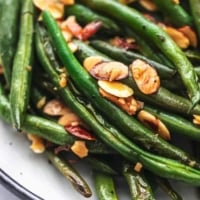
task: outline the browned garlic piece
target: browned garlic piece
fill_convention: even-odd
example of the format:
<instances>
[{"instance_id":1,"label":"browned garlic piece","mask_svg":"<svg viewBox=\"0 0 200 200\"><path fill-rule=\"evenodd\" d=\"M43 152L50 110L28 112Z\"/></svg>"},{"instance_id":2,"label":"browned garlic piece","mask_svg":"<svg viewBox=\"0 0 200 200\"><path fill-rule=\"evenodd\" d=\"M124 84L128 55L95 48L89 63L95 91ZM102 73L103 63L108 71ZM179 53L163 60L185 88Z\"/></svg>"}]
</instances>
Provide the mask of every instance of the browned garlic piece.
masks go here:
<instances>
[{"instance_id":1,"label":"browned garlic piece","mask_svg":"<svg viewBox=\"0 0 200 200\"><path fill-rule=\"evenodd\" d=\"M170 137L170 133L169 131L163 122L156 117L150 113L144 110L143 110L139 111L139 112L137 116L140 121L144 124L151 128L152 129L164 139L166 140L170 140L171 136Z\"/></svg>"},{"instance_id":2,"label":"browned garlic piece","mask_svg":"<svg viewBox=\"0 0 200 200\"><path fill-rule=\"evenodd\" d=\"M83 158L87 156L88 154L88 149L85 143L85 141L75 141L73 145L71 147L72 152L76 154L78 157Z\"/></svg>"}]
</instances>

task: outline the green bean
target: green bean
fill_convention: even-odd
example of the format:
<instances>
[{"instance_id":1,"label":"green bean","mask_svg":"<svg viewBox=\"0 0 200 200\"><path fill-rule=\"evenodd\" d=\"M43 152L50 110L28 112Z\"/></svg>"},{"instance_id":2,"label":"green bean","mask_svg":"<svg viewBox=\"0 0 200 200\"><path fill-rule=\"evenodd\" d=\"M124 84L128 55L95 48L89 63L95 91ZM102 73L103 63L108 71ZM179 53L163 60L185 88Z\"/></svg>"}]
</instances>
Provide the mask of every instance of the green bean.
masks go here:
<instances>
[{"instance_id":1,"label":"green bean","mask_svg":"<svg viewBox=\"0 0 200 200\"><path fill-rule=\"evenodd\" d=\"M77 3L73 5L66 7L65 12L65 14L69 16L72 15L76 17L77 21L84 25L86 25L86 24L94 21L98 21L102 22L102 26L100 30L102 33L107 34L117 35L121 33L121 29L120 28L116 23L115 21L111 19L96 13L92 10L80 4Z\"/></svg>"},{"instance_id":2,"label":"green bean","mask_svg":"<svg viewBox=\"0 0 200 200\"><path fill-rule=\"evenodd\" d=\"M39 136L43 138L56 144L58 144L62 145L67 143L69 144L73 144L74 140L74 138L67 133L63 127L52 121L44 119L45 118L35 116L28 114L25 118L24 123L22 127L22 130L28 133L31 133ZM11 119L10 104L4 93L2 86L0 84L0 118L7 122L7 123L11 123Z\"/></svg>"},{"instance_id":3,"label":"green bean","mask_svg":"<svg viewBox=\"0 0 200 200\"><path fill-rule=\"evenodd\" d=\"M176 44L160 27L153 23L148 20L143 16L136 10L125 5L123 5L112 0L107 1L105 0L85 0L81 2L96 10L101 11L116 19L130 27L135 33L139 34L158 47L161 51L173 64L176 68L182 80L184 85L187 90L188 95L192 102L192 107L198 103L200 99L200 91L198 83L198 78L194 70L192 65L183 52Z\"/></svg>"},{"instance_id":4,"label":"green bean","mask_svg":"<svg viewBox=\"0 0 200 200\"><path fill-rule=\"evenodd\" d=\"M25 0L27 1L23 1L22 10L21 9L20 31L19 40L17 46L16 54L15 54L13 67L11 84L10 93L11 113L13 125L15 128L20 129L24 121L25 111L26 113L27 106L29 99L30 88L31 74L32 69L31 65L33 53L32 49L33 29L33 4L31 0Z\"/></svg>"},{"instance_id":5,"label":"green bean","mask_svg":"<svg viewBox=\"0 0 200 200\"><path fill-rule=\"evenodd\" d=\"M8 87L10 86L13 58L15 53L18 36L18 24L19 18L20 4L19 0L14 0L8 1L4 0L0 6L2 8L0 20L0 25L1 29L0 34L0 56L2 60L1 64L3 68L6 81Z\"/></svg>"},{"instance_id":6,"label":"green bean","mask_svg":"<svg viewBox=\"0 0 200 200\"><path fill-rule=\"evenodd\" d=\"M134 59L140 59L148 63L154 67L158 72L159 76L164 79L166 78L170 78L171 77L176 73L175 70L171 69L168 67L162 64L158 63L143 56L137 53L113 46L107 42L99 40L92 40L90 43L92 46L101 52L116 60L120 61L128 65L132 63Z\"/></svg>"},{"instance_id":7,"label":"green bean","mask_svg":"<svg viewBox=\"0 0 200 200\"><path fill-rule=\"evenodd\" d=\"M198 36L199 39L200 37L200 2L197 0L189 0L190 8L192 16L194 20L195 26L197 30Z\"/></svg>"},{"instance_id":8,"label":"green bean","mask_svg":"<svg viewBox=\"0 0 200 200\"><path fill-rule=\"evenodd\" d=\"M162 13L167 17L174 26L179 27L189 25L190 27L193 23L192 18L181 5L170 0L164 0L166 1L158 0L153 0L154 2Z\"/></svg>"},{"instance_id":9,"label":"green bean","mask_svg":"<svg viewBox=\"0 0 200 200\"><path fill-rule=\"evenodd\" d=\"M126 114L110 102L101 97L99 93L95 82L87 72L83 68L71 52L64 40L63 36L59 29L57 24L49 12L44 11L42 15L45 23L49 31L49 33L52 37L52 41L54 45L60 59L63 63L74 82L78 88L92 103L99 111L103 114L124 133L131 137L135 141L140 142L145 148L153 150L162 155L180 160L185 163L191 164L191 159L182 151L174 146L172 146L161 138L155 136L154 132L151 131L132 117ZM68 96L70 91L60 90L62 96L64 100L67 100L67 94L68 92ZM42 54L42 48L38 48L38 56L41 56L42 61L44 61ZM52 74L51 75L53 82L58 76L51 70ZM54 84L59 88L59 78ZM73 107L73 100L68 104ZM88 116L81 118L84 120L88 119ZM74 106L75 111L78 108ZM77 114L81 117L80 113ZM67 92L64 95L64 91ZM94 124L90 124L91 126Z\"/></svg>"},{"instance_id":10,"label":"green bean","mask_svg":"<svg viewBox=\"0 0 200 200\"><path fill-rule=\"evenodd\" d=\"M153 195L151 187L142 173L142 172L139 173L133 170L131 166L127 164L124 164L123 169L123 174L128 184L131 194L131 199L134 200L141 200L139 199L146 200L153 200L155 199Z\"/></svg>"},{"instance_id":11,"label":"green bean","mask_svg":"<svg viewBox=\"0 0 200 200\"><path fill-rule=\"evenodd\" d=\"M51 152L50 151L46 151L46 154L48 158L51 162L59 171L67 180L69 180L73 187L81 194L85 197L90 197L92 194L91 190L86 182L77 171L74 167L65 160L55 155Z\"/></svg>"},{"instance_id":12,"label":"green bean","mask_svg":"<svg viewBox=\"0 0 200 200\"><path fill-rule=\"evenodd\" d=\"M113 178L109 175L98 172L94 171L96 172L93 172L94 182L97 195L99 200L118 200L118 197L116 192L114 183Z\"/></svg>"}]
</instances>

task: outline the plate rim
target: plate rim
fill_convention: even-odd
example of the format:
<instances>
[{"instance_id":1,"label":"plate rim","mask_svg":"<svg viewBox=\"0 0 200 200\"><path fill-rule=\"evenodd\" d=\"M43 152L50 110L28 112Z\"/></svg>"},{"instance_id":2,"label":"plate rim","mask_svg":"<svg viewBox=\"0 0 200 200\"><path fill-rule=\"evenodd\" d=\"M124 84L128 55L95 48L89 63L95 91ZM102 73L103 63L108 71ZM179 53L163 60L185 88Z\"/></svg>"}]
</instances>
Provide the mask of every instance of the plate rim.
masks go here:
<instances>
[{"instance_id":1,"label":"plate rim","mask_svg":"<svg viewBox=\"0 0 200 200\"><path fill-rule=\"evenodd\" d=\"M0 170L0 184L2 185L6 188L11 192L21 199L24 200L44 200L44 199L40 197L26 188L15 180L4 171L1 168Z\"/></svg>"}]
</instances>

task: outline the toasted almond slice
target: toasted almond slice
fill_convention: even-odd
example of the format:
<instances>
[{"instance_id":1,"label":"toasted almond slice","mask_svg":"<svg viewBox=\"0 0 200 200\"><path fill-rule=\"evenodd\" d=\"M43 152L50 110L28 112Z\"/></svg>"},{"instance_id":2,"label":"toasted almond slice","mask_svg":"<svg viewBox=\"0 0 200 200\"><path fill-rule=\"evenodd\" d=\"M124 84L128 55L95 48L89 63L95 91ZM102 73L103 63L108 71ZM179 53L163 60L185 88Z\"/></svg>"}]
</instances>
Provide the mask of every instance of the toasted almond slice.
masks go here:
<instances>
[{"instance_id":1,"label":"toasted almond slice","mask_svg":"<svg viewBox=\"0 0 200 200\"><path fill-rule=\"evenodd\" d=\"M41 109L46 103L46 97L44 95L37 103L36 107L38 108L36 109Z\"/></svg>"},{"instance_id":2,"label":"toasted almond slice","mask_svg":"<svg viewBox=\"0 0 200 200\"><path fill-rule=\"evenodd\" d=\"M59 19L63 17L64 13L64 4L58 2L54 0L34 0L33 2L35 6L41 10L48 10L52 14L55 19Z\"/></svg>"},{"instance_id":3,"label":"toasted almond slice","mask_svg":"<svg viewBox=\"0 0 200 200\"><path fill-rule=\"evenodd\" d=\"M39 154L44 152L45 150L45 146L42 139L39 137L35 135L31 134L27 134L28 139L29 139L32 143L30 147L33 151L35 153Z\"/></svg>"},{"instance_id":4,"label":"toasted almond slice","mask_svg":"<svg viewBox=\"0 0 200 200\"><path fill-rule=\"evenodd\" d=\"M191 45L192 46L196 48L198 44L198 41L197 36L194 30L191 30L193 29L189 26L184 26L178 29L178 30L184 34L189 40Z\"/></svg>"},{"instance_id":5,"label":"toasted almond slice","mask_svg":"<svg viewBox=\"0 0 200 200\"><path fill-rule=\"evenodd\" d=\"M175 4L179 4L181 2L178 0L172 0Z\"/></svg>"},{"instance_id":6,"label":"toasted almond slice","mask_svg":"<svg viewBox=\"0 0 200 200\"><path fill-rule=\"evenodd\" d=\"M83 62L83 65L84 67L88 72L91 71L92 68L96 65L102 62L103 62L103 57L99 56L91 56L86 58L85 58Z\"/></svg>"},{"instance_id":7,"label":"toasted almond slice","mask_svg":"<svg viewBox=\"0 0 200 200\"><path fill-rule=\"evenodd\" d=\"M60 116L70 112L72 112L71 109L68 108L64 103L59 100L55 99L54 99L52 100L51 100L48 102L47 103L44 107L43 110L44 113L49 115L52 116Z\"/></svg>"},{"instance_id":8,"label":"toasted almond slice","mask_svg":"<svg viewBox=\"0 0 200 200\"><path fill-rule=\"evenodd\" d=\"M193 122L194 124L199 125L200 125L200 115L195 115L194 113L193 118L194 116Z\"/></svg>"},{"instance_id":9,"label":"toasted almond slice","mask_svg":"<svg viewBox=\"0 0 200 200\"><path fill-rule=\"evenodd\" d=\"M61 0L59 1L65 5L73 5L75 2L75 0Z\"/></svg>"},{"instance_id":10,"label":"toasted almond slice","mask_svg":"<svg viewBox=\"0 0 200 200\"><path fill-rule=\"evenodd\" d=\"M156 117L150 113L144 110L141 110L138 114L137 116L140 121L152 129L157 133L164 139L166 140L170 140L171 136L170 137L170 133L169 131L162 121L160 120Z\"/></svg>"},{"instance_id":11,"label":"toasted almond slice","mask_svg":"<svg viewBox=\"0 0 200 200\"><path fill-rule=\"evenodd\" d=\"M111 82L102 80L99 80L98 83L99 87L106 91L108 93L117 97L126 98L132 96L134 92L133 93L133 89L126 85L122 83L115 81Z\"/></svg>"},{"instance_id":12,"label":"toasted almond slice","mask_svg":"<svg viewBox=\"0 0 200 200\"><path fill-rule=\"evenodd\" d=\"M112 102L118 106L123 110L130 115L134 115L138 110L140 110L143 106L144 105L134 99L132 96L127 98L120 98L112 95L108 93L102 89L100 87L99 91L102 97L106 98L107 99Z\"/></svg>"},{"instance_id":13,"label":"toasted almond slice","mask_svg":"<svg viewBox=\"0 0 200 200\"><path fill-rule=\"evenodd\" d=\"M151 11L156 11L158 9L155 3L151 0L139 0L140 5L146 9L146 10Z\"/></svg>"},{"instance_id":14,"label":"toasted almond slice","mask_svg":"<svg viewBox=\"0 0 200 200\"><path fill-rule=\"evenodd\" d=\"M128 67L122 63L121 62L111 61L105 61L98 64L97 64L89 71L91 75L97 79L101 80L105 80L110 81L119 80L124 78L128 76Z\"/></svg>"},{"instance_id":15,"label":"toasted almond slice","mask_svg":"<svg viewBox=\"0 0 200 200\"><path fill-rule=\"evenodd\" d=\"M64 114L64 115L59 118L58 123L59 124L63 126L75 125L76 122L76 126L78 124L82 124L81 120L75 113L71 112L67 113Z\"/></svg>"},{"instance_id":16,"label":"toasted almond slice","mask_svg":"<svg viewBox=\"0 0 200 200\"><path fill-rule=\"evenodd\" d=\"M87 149L86 145L84 141L75 141L71 148L71 149L78 157L83 158L87 156L88 154L88 147Z\"/></svg>"},{"instance_id":17,"label":"toasted almond slice","mask_svg":"<svg viewBox=\"0 0 200 200\"><path fill-rule=\"evenodd\" d=\"M132 73L133 78L141 92L142 92L145 94L150 94L154 93L159 89L160 85L160 79L155 69L152 67L147 63L139 59L136 59L130 66Z\"/></svg>"},{"instance_id":18,"label":"toasted almond slice","mask_svg":"<svg viewBox=\"0 0 200 200\"><path fill-rule=\"evenodd\" d=\"M180 31L172 27L166 26L164 27L163 27L166 33L168 33L171 37L176 43L180 48L185 49L189 47L190 43L189 39Z\"/></svg>"}]
</instances>

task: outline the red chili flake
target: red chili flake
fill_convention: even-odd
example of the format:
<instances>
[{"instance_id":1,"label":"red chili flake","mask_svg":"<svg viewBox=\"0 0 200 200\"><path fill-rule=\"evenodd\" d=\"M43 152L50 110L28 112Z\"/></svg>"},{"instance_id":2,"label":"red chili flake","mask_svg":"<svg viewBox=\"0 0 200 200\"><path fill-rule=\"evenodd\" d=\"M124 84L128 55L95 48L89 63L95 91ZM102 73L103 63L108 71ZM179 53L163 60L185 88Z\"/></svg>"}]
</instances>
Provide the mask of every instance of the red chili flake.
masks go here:
<instances>
[{"instance_id":1,"label":"red chili flake","mask_svg":"<svg viewBox=\"0 0 200 200\"><path fill-rule=\"evenodd\" d=\"M122 48L126 50L138 50L139 48L138 44L136 43L134 39L128 38L115 37L111 42L111 44L113 44L115 46Z\"/></svg>"},{"instance_id":2,"label":"red chili flake","mask_svg":"<svg viewBox=\"0 0 200 200\"><path fill-rule=\"evenodd\" d=\"M72 135L82 139L89 140L96 140L96 138L92 135L91 135L89 131L84 128L80 126L65 126L65 130L66 130Z\"/></svg>"},{"instance_id":3,"label":"red chili flake","mask_svg":"<svg viewBox=\"0 0 200 200\"><path fill-rule=\"evenodd\" d=\"M78 36L79 39L82 40L86 40L93 36L101 27L102 26L102 22L98 21L94 22L92 22L87 24L81 31Z\"/></svg>"}]
</instances>

